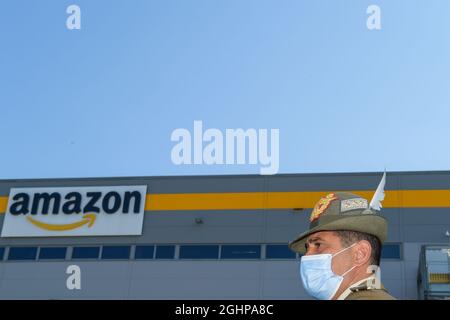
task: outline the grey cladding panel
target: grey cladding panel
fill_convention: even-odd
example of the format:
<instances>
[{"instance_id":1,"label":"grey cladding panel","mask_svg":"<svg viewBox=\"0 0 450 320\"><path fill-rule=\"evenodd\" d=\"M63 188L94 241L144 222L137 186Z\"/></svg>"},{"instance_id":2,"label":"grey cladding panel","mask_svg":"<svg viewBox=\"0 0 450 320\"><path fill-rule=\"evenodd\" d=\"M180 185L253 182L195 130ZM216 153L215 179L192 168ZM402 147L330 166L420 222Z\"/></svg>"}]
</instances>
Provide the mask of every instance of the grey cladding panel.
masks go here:
<instances>
[{"instance_id":1,"label":"grey cladding panel","mask_svg":"<svg viewBox=\"0 0 450 320\"><path fill-rule=\"evenodd\" d=\"M10 187L89 186L134 185L147 185L150 193L192 193L215 192L256 192L271 191L275 192L288 191L326 191L349 190L375 190L382 176L382 172L372 172L370 173L343 173L321 174L287 174L270 176L252 175L196 176L150 177L87 178L71 179L0 180L0 195L8 195ZM440 172L388 172L386 190L407 189L450 189L450 171Z\"/></svg>"}]
</instances>

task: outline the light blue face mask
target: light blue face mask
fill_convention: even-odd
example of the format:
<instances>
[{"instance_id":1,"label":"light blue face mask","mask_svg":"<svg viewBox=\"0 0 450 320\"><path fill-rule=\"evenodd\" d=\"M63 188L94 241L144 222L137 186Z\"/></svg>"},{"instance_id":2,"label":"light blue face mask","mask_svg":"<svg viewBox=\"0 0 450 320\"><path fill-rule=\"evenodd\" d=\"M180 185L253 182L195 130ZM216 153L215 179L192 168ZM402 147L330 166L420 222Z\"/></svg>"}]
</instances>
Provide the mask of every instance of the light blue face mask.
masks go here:
<instances>
[{"instance_id":1,"label":"light blue face mask","mask_svg":"<svg viewBox=\"0 0 450 320\"><path fill-rule=\"evenodd\" d=\"M332 258L355 245L355 243L350 246L334 254L321 254L305 256L302 256L300 266L300 274L303 286L309 295L321 300L330 300L335 295L341 284L346 274L347 274L357 266L353 266L342 275L336 275L332 270Z\"/></svg>"}]
</instances>

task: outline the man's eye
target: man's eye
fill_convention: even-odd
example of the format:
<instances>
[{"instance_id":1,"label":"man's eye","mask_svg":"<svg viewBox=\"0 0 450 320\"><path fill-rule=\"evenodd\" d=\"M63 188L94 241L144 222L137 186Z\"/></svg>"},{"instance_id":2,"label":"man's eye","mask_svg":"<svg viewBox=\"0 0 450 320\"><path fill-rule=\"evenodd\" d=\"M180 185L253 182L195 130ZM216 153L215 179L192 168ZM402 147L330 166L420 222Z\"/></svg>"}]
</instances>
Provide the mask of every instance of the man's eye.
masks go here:
<instances>
[{"instance_id":1,"label":"man's eye","mask_svg":"<svg viewBox=\"0 0 450 320\"><path fill-rule=\"evenodd\" d=\"M316 243L313 245L317 248L319 248L321 244L320 243Z\"/></svg>"}]
</instances>

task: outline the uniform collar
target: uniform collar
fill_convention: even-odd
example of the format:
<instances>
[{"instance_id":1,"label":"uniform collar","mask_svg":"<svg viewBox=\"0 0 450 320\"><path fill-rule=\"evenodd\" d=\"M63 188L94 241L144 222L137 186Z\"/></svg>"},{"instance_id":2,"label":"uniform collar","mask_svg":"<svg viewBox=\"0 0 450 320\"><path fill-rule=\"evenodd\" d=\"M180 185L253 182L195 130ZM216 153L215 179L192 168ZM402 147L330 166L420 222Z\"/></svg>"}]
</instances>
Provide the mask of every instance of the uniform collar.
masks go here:
<instances>
[{"instance_id":1,"label":"uniform collar","mask_svg":"<svg viewBox=\"0 0 450 320\"><path fill-rule=\"evenodd\" d=\"M359 289L359 288L363 289L367 289L367 287L366 282L375 278L375 277L376 276L372 275L368 277L356 282L348 287L337 299L338 300L345 300L352 292L360 290Z\"/></svg>"}]
</instances>

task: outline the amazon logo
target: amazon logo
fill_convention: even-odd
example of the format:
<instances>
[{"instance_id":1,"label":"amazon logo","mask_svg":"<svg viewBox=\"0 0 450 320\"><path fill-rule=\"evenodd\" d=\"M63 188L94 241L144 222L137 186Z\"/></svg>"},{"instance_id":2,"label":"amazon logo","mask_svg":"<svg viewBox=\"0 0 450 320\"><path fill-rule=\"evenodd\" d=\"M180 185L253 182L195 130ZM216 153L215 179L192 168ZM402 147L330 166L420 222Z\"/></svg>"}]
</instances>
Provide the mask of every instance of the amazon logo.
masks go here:
<instances>
[{"instance_id":1,"label":"amazon logo","mask_svg":"<svg viewBox=\"0 0 450 320\"><path fill-rule=\"evenodd\" d=\"M11 189L5 218L2 230L2 236L47 236L70 235L120 235L141 234L147 186L120 186L112 187L103 187L21 188Z\"/></svg>"}]
</instances>

